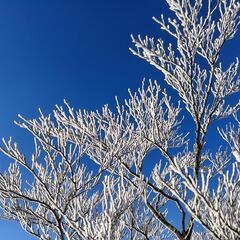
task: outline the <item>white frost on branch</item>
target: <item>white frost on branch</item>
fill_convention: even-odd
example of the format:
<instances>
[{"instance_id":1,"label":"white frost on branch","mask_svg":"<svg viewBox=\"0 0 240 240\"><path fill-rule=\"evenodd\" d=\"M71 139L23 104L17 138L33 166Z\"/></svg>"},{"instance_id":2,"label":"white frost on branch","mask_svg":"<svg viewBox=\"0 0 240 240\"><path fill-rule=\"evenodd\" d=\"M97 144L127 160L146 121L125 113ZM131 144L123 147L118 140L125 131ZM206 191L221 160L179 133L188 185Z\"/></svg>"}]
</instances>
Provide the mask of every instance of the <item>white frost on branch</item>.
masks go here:
<instances>
[{"instance_id":1,"label":"white frost on branch","mask_svg":"<svg viewBox=\"0 0 240 240\"><path fill-rule=\"evenodd\" d=\"M240 22L239 16L240 4L239 0L167 0L170 9L175 14L175 18L166 20L164 15L154 19L159 25L161 30L165 31L173 37L173 44L166 45L163 40L149 37L132 37L135 48L130 50L137 56L148 62L162 72L165 80L179 95L179 103L173 103L170 94L155 81L144 82L136 93L129 91L129 97L122 106L118 101L115 112L106 105L99 111L73 110L66 101L65 107L57 106L52 115L44 115L41 111L38 119L29 120L20 116L21 121L17 125L31 133L33 137L34 152L31 156L22 153L17 144L10 140L4 140L0 148L3 153L13 160L6 172L0 174L0 205L2 217L18 221L25 230L39 239L98 240L147 240L174 239L185 240L196 239L200 240L207 239L235 240L240 238L240 145L239 98L240 84L238 59L227 67L220 62L223 45L235 36ZM215 142L209 142L209 129L212 125L218 127L219 134L214 137ZM183 127L189 124L181 115L189 114L193 123L190 130L191 134L184 132ZM224 131L219 123L224 117L229 123ZM223 139L229 145L229 149L219 145L218 137ZM150 158L149 152L158 153L158 157ZM239 102L228 101L232 97ZM233 115L234 121L229 121Z\"/></svg>"}]
</instances>

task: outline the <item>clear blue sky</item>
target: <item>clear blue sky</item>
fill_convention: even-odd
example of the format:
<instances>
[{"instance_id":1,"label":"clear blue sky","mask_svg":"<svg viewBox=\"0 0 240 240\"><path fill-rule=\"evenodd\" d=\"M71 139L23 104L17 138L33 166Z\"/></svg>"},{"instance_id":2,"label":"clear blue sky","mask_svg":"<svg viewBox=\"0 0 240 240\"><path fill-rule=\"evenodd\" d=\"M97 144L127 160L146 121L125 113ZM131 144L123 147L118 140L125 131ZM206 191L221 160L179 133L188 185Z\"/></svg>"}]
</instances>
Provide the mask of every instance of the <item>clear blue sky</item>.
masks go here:
<instances>
[{"instance_id":1,"label":"clear blue sky","mask_svg":"<svg viewBox=\"0 0 240 240\"><path fill-rule=\"evenodd\" d=\"M22 143L24 148L28 148L25 132L12 124L18 113L30 118L38 117L37 110L39 106L47 114L53 109L55 104L62 104L65 98L76 108L96 109L107 103L114 104L114 96L118 95L122 99L127 97L127 88L135 89L141 85L141 81L144 77L161 80L162 75L146 63L135 57L129 52L128 48L131 44L130 33L137 33L159 36L159 27L151 20L151 16L160 16L161 12L167 13L165 0L123 0L119 1L107 0L103 1L95 0L51 0L0 0L0 121L0 137L14 136L14 139ZM23 232L18 225L0 221L0 239L9 240L17 239L19 240L32 239ZM236 56L239 46L235 40L231 48L226 49L230 55L226 56L227 61L232 60L232 56ZM1 155L0 169L4 168L5 164Z\"/></svg>"}]
</instances>

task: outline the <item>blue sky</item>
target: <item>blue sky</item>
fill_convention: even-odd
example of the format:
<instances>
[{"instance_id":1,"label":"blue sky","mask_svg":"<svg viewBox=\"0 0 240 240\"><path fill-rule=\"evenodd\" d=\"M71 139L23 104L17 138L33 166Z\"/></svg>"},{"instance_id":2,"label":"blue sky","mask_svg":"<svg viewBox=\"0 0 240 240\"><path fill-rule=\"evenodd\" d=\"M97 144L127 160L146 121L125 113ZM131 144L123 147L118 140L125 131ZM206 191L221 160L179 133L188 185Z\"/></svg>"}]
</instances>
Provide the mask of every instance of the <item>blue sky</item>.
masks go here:
<instances>
[{"instance_id":1,"label":"blue sky","mask_svg":"<svg viewBox=\"0 0 240 240\"><path fill-rule=\"evenodd\" d=\"M95 0L73 0L65 1L43 0L39 1L33 0L0 0L0 117L0 137L14 136L14 139L23 144L23 148L28 148L26 137L23 131L13 124L19 113L31 119L38 116L37 110L40 106L44 113L50 113L55 104L63 105L63 99L67 99L74 108L97 109L107 102L114 106L114 96L118 95L120 100L127 97L127 91L129 87L134 90L141 85L143 77L161 80L162 75L146 63L133 56L128 49L131 45L130 33L146 35L145 34L160 36L158 25L151 20L151 16L159 16L162 12L167 13L165 0L127 0L117 1L107 0L103 1ZM28 235L24 234L20 227L15 224L0 221L0 238L5 240L16 239L20 240L31 239ZM229 53L226 57L227 61L231 61L239 49L238 41L232 41L232 47L225 50ZM1 155L0 169L4 169L5 163Z\"/></svg>"}]
</instances>

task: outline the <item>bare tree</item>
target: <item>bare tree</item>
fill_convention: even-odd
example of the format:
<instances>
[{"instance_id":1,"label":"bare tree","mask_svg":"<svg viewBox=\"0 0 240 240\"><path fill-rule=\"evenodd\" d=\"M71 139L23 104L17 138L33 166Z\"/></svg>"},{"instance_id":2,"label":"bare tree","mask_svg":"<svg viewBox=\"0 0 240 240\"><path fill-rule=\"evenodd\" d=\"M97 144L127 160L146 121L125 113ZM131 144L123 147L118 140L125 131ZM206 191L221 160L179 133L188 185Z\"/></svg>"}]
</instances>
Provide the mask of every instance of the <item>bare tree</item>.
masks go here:
<instances>
[{"instance_id":1,"label":"bare tree","mask_svg":"<svg viewBox=\"0 0 240 240\"><path fill-rule=\"evenodd\" d=\"M114 112L106 104L101 111L89 112L84 110L74 111L66 101L64 107L57 106L52 115L45 116L41 111L38 119L29 120L21 116L18 125L31 133L33 137L35 149L30 158L23 154L12 140L4 141L0 151L14 160L7 172L0 174L0 203L2 217L18 221L23 229L41 239L133 239L182 239L212 239L231 240L240 239L240 121L238 115L240 106L239 97L240 84L238 59L226 68L221 62L221 51L225 43L235 36L240 22L239 18L240 4L239 0L167 0L168 5L175 15L177 19L154 18L161 28L173 37L173 43L166 46L162 39L145 38L132 36L134 47L131 52L154 66L162 72L165 80L179 95L179 104L174 104L166 91L161 89L157 82L149 81L147 85L143 82L142 87L135 93L129 92L130 96L122 106L119 102ZM219 137L225 140L229 147L217 146L218 150L214 151L209 147L208 140L209 127L214 124L217 126L222 118L228 119L229 123L225 130L218 127ZM147 175L145 166L149 160L147 154L152 151L159 152L159 158L154 168ZM181 113L190 115L194 125L194 135L185 133L183 126L188 123L181 117ZM231 94L239 102L227 104ZM22 176L21 169L25 169L26 175ZM175 211L175 216L169 213L170 209ZM89 164L90 160L94 165L91 170Z\"/></svg>"}]
</instances>

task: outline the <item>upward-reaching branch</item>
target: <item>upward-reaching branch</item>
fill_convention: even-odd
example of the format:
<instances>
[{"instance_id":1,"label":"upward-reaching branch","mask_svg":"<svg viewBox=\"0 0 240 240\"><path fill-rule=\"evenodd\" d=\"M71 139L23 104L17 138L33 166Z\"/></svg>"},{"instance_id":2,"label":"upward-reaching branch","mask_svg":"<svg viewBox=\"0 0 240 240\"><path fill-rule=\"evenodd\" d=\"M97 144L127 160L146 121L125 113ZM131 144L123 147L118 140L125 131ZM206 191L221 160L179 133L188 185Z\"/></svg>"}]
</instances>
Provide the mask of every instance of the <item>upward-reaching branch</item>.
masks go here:
<instances>
[{"instance_id":1,"label":"upward-reaching branch","mask_svg":"<svg viewBox=\"0 0 240 240\"><path fill-rule=\"evenodd\" d=\"M17 220L26 231L40 239L97 240L154 240L171 239L176 238L180 240L201 239L212 239L231 240L240 239L240 137L239 112L240 102L226 104L231 94L239 94L240 89L239 66L238 59L227 67L220 62L223 45L236 34L239 23L240 2L236 0L197 0L193 1L183 0L167 0L169 7L175 15L177 19L154 18L161 28L173 37L175 42L166 47L163 40L140 36L132 38L135 49L130 51L154 66L163 73L165 81L179 94L179 100L177 104L172 103L172 97L154 81L144 82L135 94L129 90L129 97L122 105L117 101L116 111L112 111L106 104L101 111L89 112L85 110L74 111L66 101L64 107L57 106L52 115L45 116L41 111L38 119L29 120L20 116L21 122L16 124L29 132L33 136L34 149L31 158L23 154L15 142L3 140L0 151L14 161L5 173L0 173L0 205L2 217ZM230 123L225 130L218 126L220 135L231 147L231 153L216 142L208 142L209 126L219 120L234 116L234 123ZM193 128L189 130L194 134L188 134L185 127L188 123L181 115L190 114ZM216 151L207 146L216 144ZM203 230L199 233L196 226L200 225ZM151 159L150 151L155 153Z\"/></svg>"}]
</instances>

